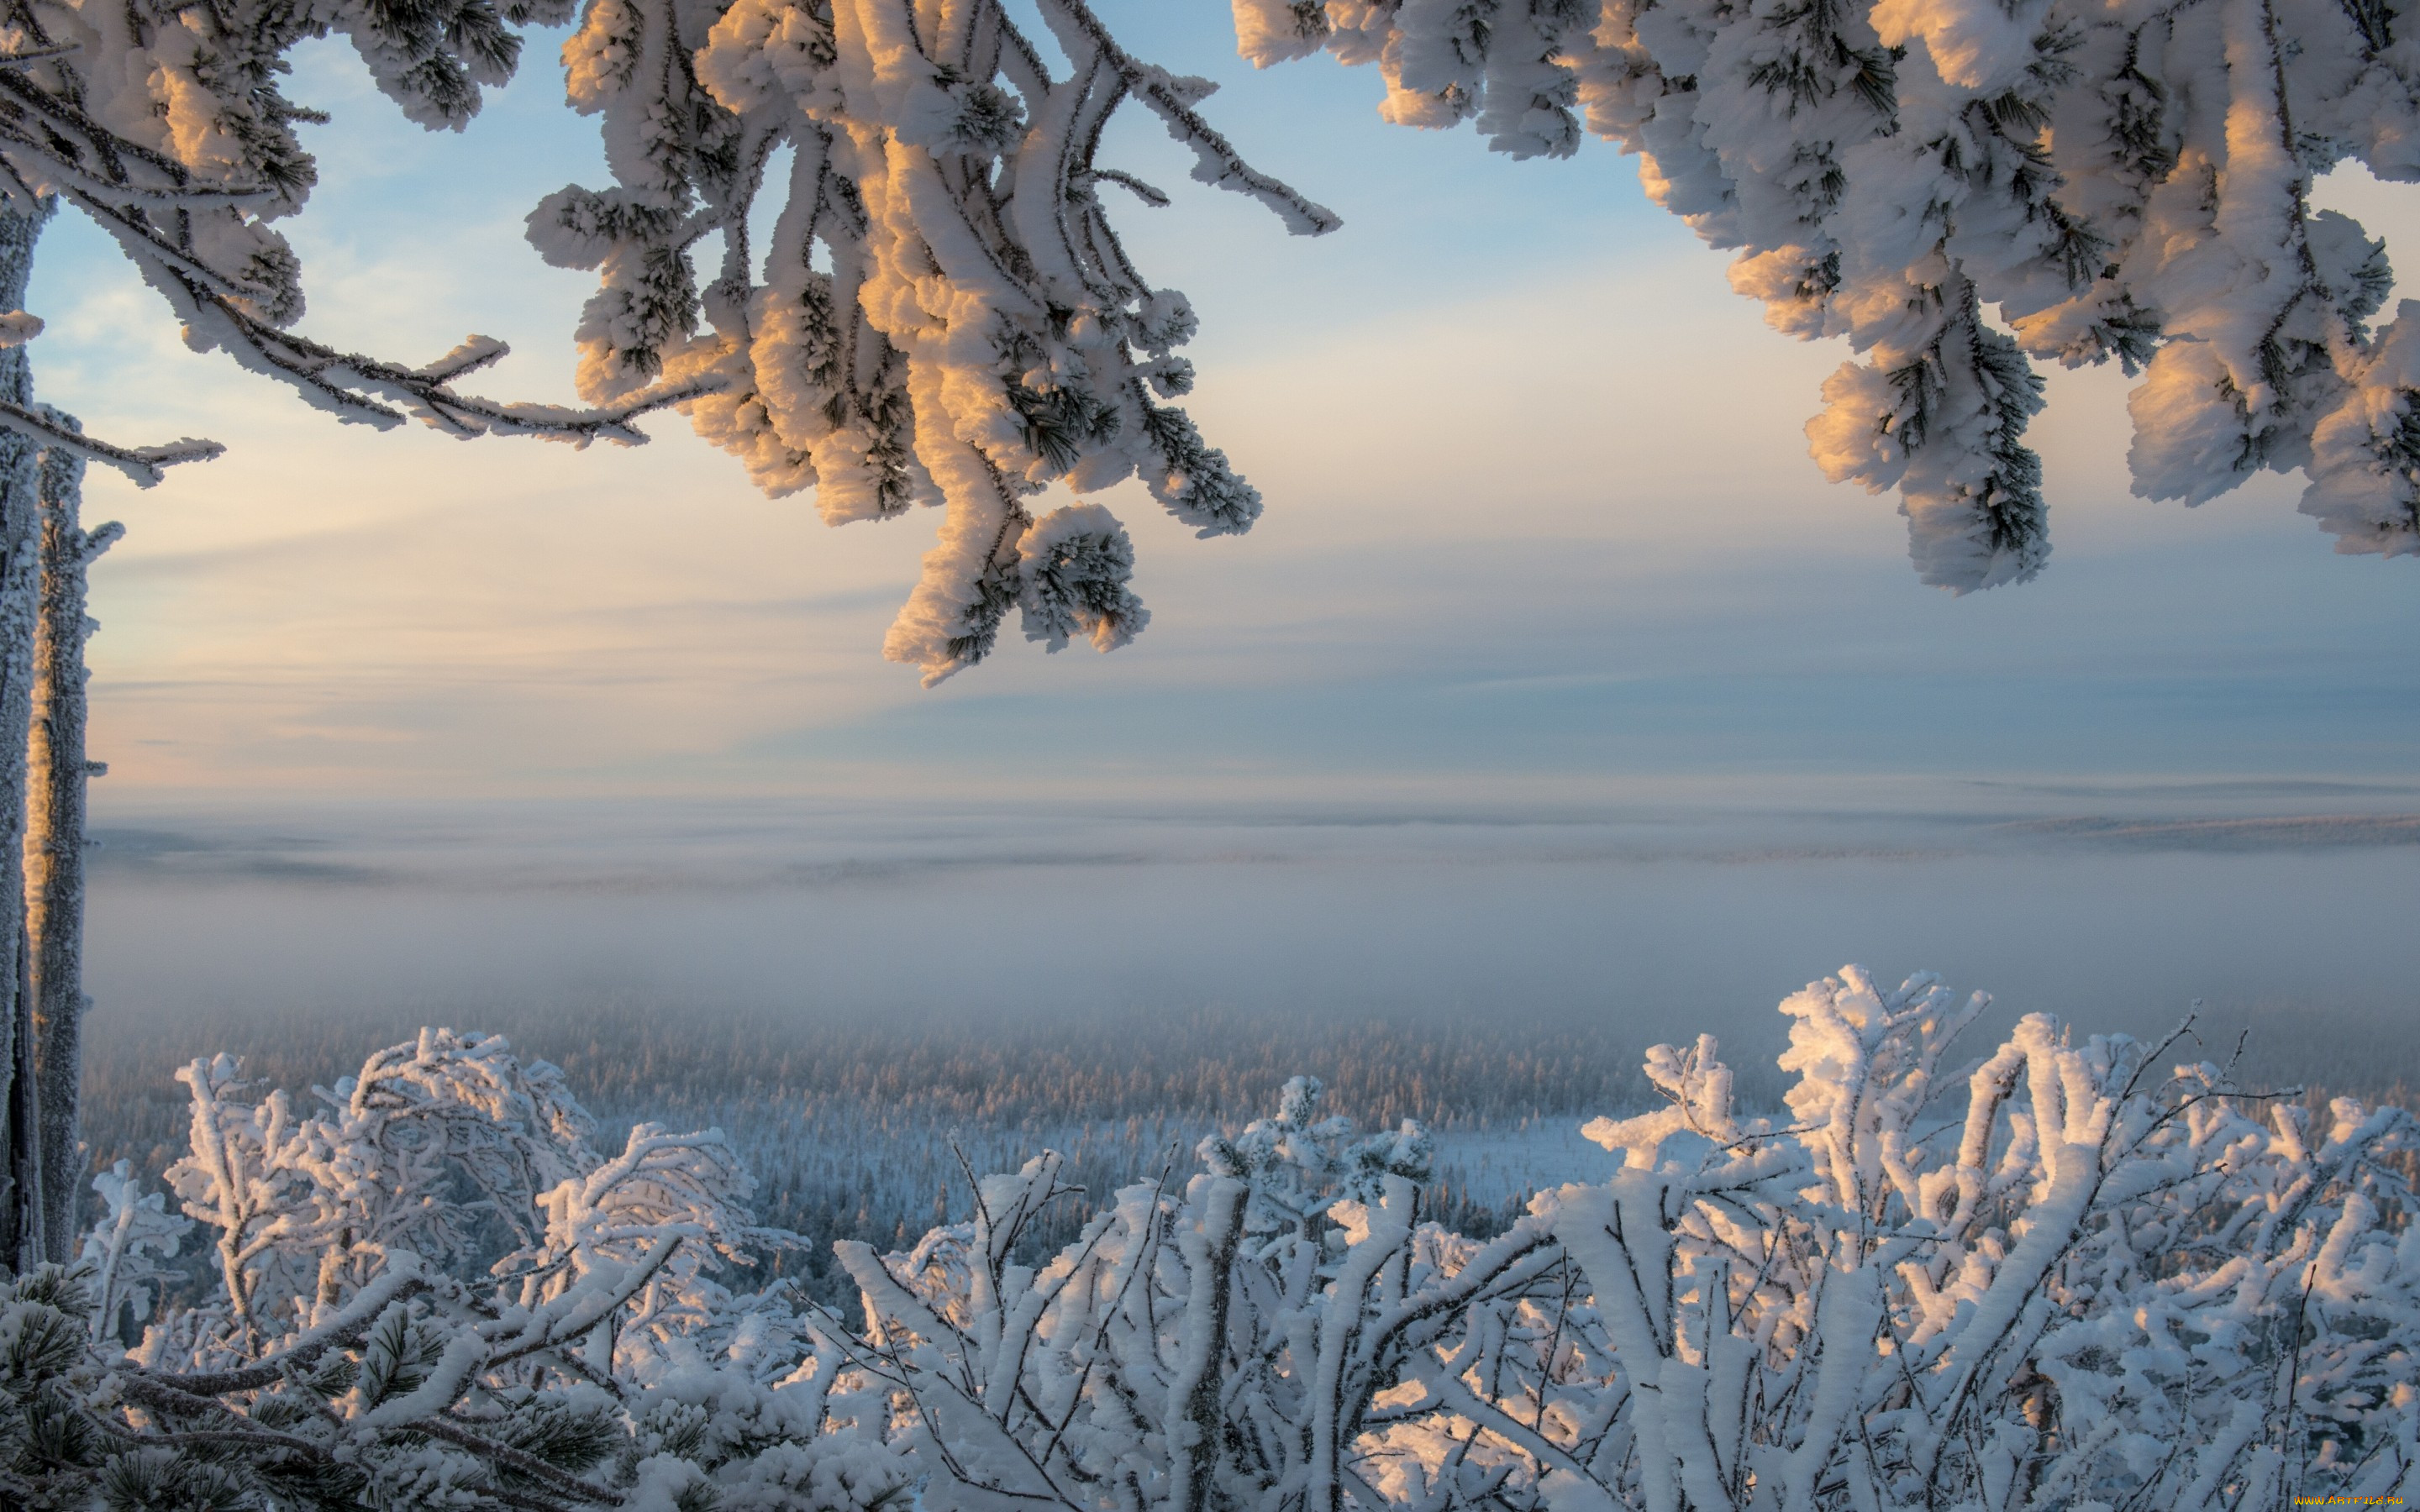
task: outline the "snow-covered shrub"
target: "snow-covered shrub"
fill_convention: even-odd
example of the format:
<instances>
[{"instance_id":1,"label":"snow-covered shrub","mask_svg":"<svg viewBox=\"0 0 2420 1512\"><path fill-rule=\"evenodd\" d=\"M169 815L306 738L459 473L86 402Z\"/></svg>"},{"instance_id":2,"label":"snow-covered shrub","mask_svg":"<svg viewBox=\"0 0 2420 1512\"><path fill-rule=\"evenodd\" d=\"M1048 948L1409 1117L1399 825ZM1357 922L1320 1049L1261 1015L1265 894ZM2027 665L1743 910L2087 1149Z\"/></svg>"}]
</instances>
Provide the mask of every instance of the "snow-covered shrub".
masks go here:
<instances>
[{"instance_id":1,"label":"snow-covered shrub","mask_svg":"<svg viewBox=\"0 0 2420 1512\"><path fill-rule=\"evenodd\" d=\"M737 1296L716 1276L794 1237L754 1226L746 1206L752 1186L717 1131L680 1135L641 1124L615 1157L590 1146L592 1124L549 1064L520 1061L500 1038L425 1029L415 1041L379 1052L303 1114L282 1090L256 1098L230 1058L194 1062L179 1074L192 1097L192 1149L167 1173L185 1216L139 1193L123 1165L95 1181L108 1207L74 1271L47 1266L18 1279L0 1317L0 1494L29 1505L107 1506L816 1505L833 1509L881 1504L906 1484L895 1456L847 1430L859 1409L817 1325L775 1288ZM131 1350L118 1339L125 1313L141 1321L182 1239L199 1225L217 1288L204 1302L154 1319ZM889 1411L879 1399L864 1415L878 1435Z\"/></svg>"},{"instance_id":2,"label":"snow-covered shrub","mask_svg":"<svg viewBox=\"0 0 2420 1512\"><path fill-rule=\"evenodd\" d=\"M1410 1175L1386 1171L1369 1197L1304 1202L1301 1164L1223 1160L1182 1184L1131 1186L1047 1267L1010 1264L1004 1237L1053 1189L1052 1157L984 1183L982 1211L953 1266L853 1252L884 1368L917 1402L928 1504L982 1509L1037 1500L1088 1507L2281 1507L2295 1494L2390 1494L2420 1474L2420 1238L2392 1158L2412 1148L2410 1117L2339 1102L2319 1128L2292 1107L2238 1096L2211 1065L2159 1070L2166 1046L2071 1035L2039 1014L1963 1077L1945 1075L1945 1056L1987 1000L1958 1001L1929 976L1886 992L1853 967L1792 997L1789 1118L1743 1118L1711 1041L1650 1057L1664 1111L1589 1127L1621 1162L1608 1180L1540 1195L1512 1231L1481 1244L1421 1222ZM1248 1213L1302 1215L1272 1241Z\"/></svg>"},{"instance_id":3,"label":"snow-covered shrub","mask_svg":"<svg viewBox=\"0 0 2420 1512\"><path fill-rule=\"evenodd\" d=\"M1787 1115L1743 1113L1712 1038L1649 1057L1663 1109L1588 1126L1615 1162L1606 1180L1540 1194L1508 1232L1483 1242L1445 1230L1418 1211L1431 1142L1417 1125L1364 1138L1298 1077L1275 1116L1202 1147L1202 1169L1126 1186L1046 1264L1023 1263L1018 1241L1065 1189L1056 1153L971 1182L974 1215L894 1254L838 1246L864 1298L862 1328L770 1289L737 1296L717 1279L779 1236L751 1224L748 1182L716 1135L639 1128L618 1160L601 1156L551 1067L520 1064L495 1038L434 1031L377 1056L306 1119L277 1095L248 1102L234 1066L191 1067L196 1149L175 1175L187 1214L215 1238L220 1296L152 1319L132 1351L95 1316L174 1251L176 1220L113 1172L86 1266L32 1271L0 1292L0 1497L24 1506L792 1508L863 1512L913 1499L940 1512L1011 1508L1578 1512L1727 1508L2249 1508L2420 1489L2420 1234L2411 1220L2412 1119L2339 1100L2324 1116L2234 1088L2222 1071L2122 1037L2080 1039L2040 1014L1962 1070L1948 1057L1988 999L1959 1000L1928 975L1887 990L1853 966L1790 997Z\"/></svg>"}]
</instances>

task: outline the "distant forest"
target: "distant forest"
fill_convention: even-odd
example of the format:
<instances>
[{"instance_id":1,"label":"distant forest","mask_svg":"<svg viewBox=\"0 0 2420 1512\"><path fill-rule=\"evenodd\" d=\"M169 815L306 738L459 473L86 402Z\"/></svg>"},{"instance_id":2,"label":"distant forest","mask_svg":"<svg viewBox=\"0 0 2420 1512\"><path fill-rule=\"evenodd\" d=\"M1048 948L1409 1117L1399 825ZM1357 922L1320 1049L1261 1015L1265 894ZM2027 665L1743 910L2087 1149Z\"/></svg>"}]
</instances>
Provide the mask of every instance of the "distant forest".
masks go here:
<instances>
[{"instance_id":1,"label":"distant forest","mask_svg":"<svg viewBox=\"0 0 2420 1512\"><path fill-rule=\"evenodd\" d=\"M772 1258L820 1302L852 1307L856 1289L831 1259L835 1241L905 1250L933 1226L968 1217L967 1171L1008 1170L1047 1148L1065 1155L1064 1178L1100 1201L1133 1180L1191 1168L1201 1138L1266 1114L1289 1075L1314 1073L1327 1084L1327 1106L1372 1129L1417 1118L1440 1136L1423 1210L1466 1235L1491 1236L1517 1217L1536 1185L1602 1176L1575 1131L1590 1115L1637 1113L1656 1101L1639 1068L1647 1026L1606 1020L1545 1026L1520 1012L1417 1015L1397 1021L1197 1009L1158 1013L901 1019L848 1024L754 1011L632 1003L502 1007L460 1026L504 1033L524 1055L554 1061L612 1145L638 1119L724 1130L755 1180L758 1220L807 1236L809 1246ZM173 1072L197 1054L234 1053L261 1090L331 1086L375 1045L409 1036L425 1016L405 1009L330 1012L192 1011L140 1033L97 1032L86 1066L85 1124L94 1170L124 1158L151 1181L186 1148L191 1107ZM2363 1073L2380 1061L2353 1043L2295 1044L2291 1011L2276 1010L2257 1022L2255 1071L2300 1072L2314 1107L2340 1090L2410 1103L2406 1090ZM1784 1083L1773 1066L1778 1026L1768 1010L1712 1026L1736 1059L1743 1103L1777 1109ZM1020 1249L1044 1256L1071 1241L1092 1206L1058 1204L1025 1235ZM2239 1031L2212 1023L2205 1052L2224 1060Z\"/></svg>"}]
</instances>

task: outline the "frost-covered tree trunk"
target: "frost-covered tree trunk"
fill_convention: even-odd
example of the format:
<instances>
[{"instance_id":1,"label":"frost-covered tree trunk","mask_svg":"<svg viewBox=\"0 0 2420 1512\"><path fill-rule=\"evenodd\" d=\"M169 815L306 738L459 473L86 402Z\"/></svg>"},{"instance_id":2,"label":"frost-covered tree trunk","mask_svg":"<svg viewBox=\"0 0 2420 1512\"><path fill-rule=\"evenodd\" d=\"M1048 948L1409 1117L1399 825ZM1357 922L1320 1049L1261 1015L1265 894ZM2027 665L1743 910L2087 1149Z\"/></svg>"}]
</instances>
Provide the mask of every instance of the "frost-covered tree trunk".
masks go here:
<instances>
[{"instance_id":1,"label":"frost-covered tree trunk","mask_svg":"<svg viewBox=\"0 0 2420 1512\"><path fill-rule=\"evenodd\" d=\"M12 429L0 434L0 855L19 844L24 830L28 791L27 739L30 724L39 552L37 442ZM0 1257L21 1269L40 1259L39 1158L27 962L24 951L24 879L18 868L0 865L0 1023L5 1023L5 1056L0 1056L5 1127L0 1127L0 1174L6 1176L6 1196L0 1196ZM28 215L0 205L0 307L12 311L22 308L46 205ZM0 399L20 408L31 407L30 370L23 345L0 347Z\"/></svg>"},{"instance_id":2,"label":"frost-covered tree trunk","mask_svg":"<svg viewBox=\"0 0 2420 1512\"><path fill-rule=\"evenodd\" d=\"M86 760L86 640L95 625L86 616L87 567L121 532L114 522L87 534L80 524L84 458L61 447L46 448L38 462L41 563L28 757L28 803L24 848L25 949L31 965L36 1124L41 1172L40 1203L46 1253L61 1263L74 1256L76 1197L84 1169L77 1126L81 1021L88 1002L81 987L87 777L101 769Z\"/></svg>"}]
</instances>

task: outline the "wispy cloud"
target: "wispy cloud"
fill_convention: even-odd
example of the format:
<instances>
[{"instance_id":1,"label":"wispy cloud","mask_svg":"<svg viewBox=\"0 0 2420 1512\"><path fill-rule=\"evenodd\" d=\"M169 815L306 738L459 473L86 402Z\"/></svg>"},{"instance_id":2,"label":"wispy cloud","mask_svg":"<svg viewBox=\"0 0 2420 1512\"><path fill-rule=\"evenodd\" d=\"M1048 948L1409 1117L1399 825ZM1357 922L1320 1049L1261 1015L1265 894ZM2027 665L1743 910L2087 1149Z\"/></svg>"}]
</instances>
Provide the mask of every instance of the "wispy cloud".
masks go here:
<instances>
[{"instance_id":1,"label":"wispy cloud","mask_svg":"<svg viewBox=\"0 0 2420 1512\"><path fill-rule=\"evenodd\" d=\"M2155 821L2083 817L2025 821L2009 827L2018 832L2120 848L2236 852L2420 845L2420 814Z\"/></svg>"}]
</instances>

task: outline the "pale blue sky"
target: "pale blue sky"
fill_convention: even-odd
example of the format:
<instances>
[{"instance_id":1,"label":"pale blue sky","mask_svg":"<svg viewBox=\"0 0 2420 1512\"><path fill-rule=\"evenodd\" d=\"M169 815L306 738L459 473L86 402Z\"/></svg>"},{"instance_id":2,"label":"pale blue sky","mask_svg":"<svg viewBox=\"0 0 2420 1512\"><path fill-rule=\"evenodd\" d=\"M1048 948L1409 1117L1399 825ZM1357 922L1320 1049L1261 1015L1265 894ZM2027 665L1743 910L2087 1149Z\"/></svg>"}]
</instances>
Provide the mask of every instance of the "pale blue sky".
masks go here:
<instances>
[{"instance_id":1,"label":"pale blue sky","mask_svg":"<svg viewBox=\"0 0 2420 1512\"><path fill-rule=\"evenodd\" d=\"M1259 76L1234 59L1224 6L1125 5L1144 53L1227 85L1209 110L1260 162L1344 213L1342 232L1293 239L1249 204L1185 183L1182 160L1146 119L1128 122L1114 157L1179 193L1174 208L1126 215L1139 261L1202 311L1196 416L1269 498L1264 525L1243 540L1195 543L1128 487L1112 501L1136 530L1152 628L1128 651L1047 656L1023 642L933 693L877 650L929 538L931 517L827 532L802 499L768 503L670 416L638 453L342 429L219 358L182 353L163 310L90 230L66 218L47 234L32 305L52 326L34 350L44 395L119 440L213 435L231 452L146 494L96 476L90 511L132 529L96 575L98 745L115 764L103 807L201 796L917 791L1032 780L1121 795L1385 784L1537 795L1657 773L2409 773L2420 733L2414 563L2335 558L2274 478L2195 512L2126 497L2121 378L2061 377L2037 433L2048 460L2056 555L2040 583L1954 600L1915 581L1892 501L1823 484L1799 432L1839 350L1772 335L1683 226L1643 201L1632 163L1595 143L1575 162L1518 163L1486 154L1473 134L1412 133L1376 121L1377 80L1317 61ZM589 276L544 269L518 235L528 206L569 178L600 179L592 125L561 110L552 37L541 37L520 81L462 137L428 137L403 124L333 47L307 57L296 93L336 113L315 135L324 184L291 234L305 255L312 334L406 357L441 352L468 329L506 336L518 352L489 386L516 397L567 397L568 332Z\"/></svg>"}]
</instances>

